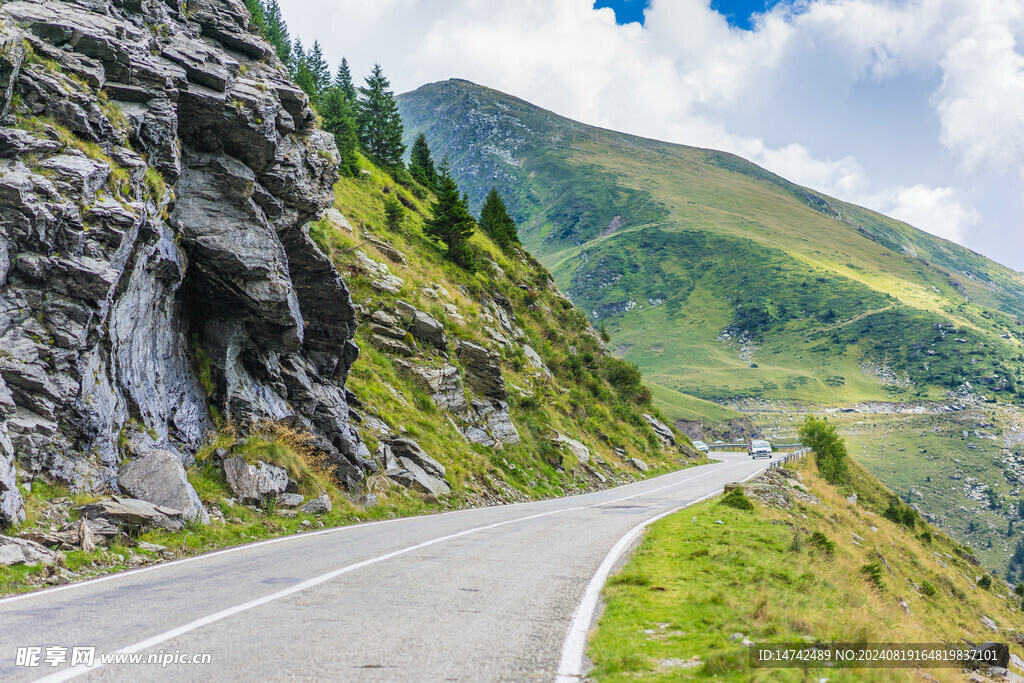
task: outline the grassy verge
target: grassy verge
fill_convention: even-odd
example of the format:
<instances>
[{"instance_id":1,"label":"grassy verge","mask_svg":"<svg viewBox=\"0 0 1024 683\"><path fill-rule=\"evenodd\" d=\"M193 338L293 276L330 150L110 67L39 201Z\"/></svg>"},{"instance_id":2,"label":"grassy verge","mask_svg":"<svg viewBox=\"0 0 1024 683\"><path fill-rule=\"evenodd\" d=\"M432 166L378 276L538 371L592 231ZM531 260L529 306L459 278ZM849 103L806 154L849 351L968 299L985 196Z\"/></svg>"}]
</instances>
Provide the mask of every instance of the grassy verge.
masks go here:
<instances>
[{"instance_id":1,"label":"grassy verge","mask_svg":"<svg viewBox=\"0 0 1024 683\"><path fill-rule=\"evenodd\" d=\"M747 668L747 647L729 637L741 633L755 643L823 641L842 642L980 642L991 639L1011 642L1010 633L994 634L980 622L984 615L1006 628L1019 622L1021 600L996 579L985 589L984 571L963 557L963 548L917 518L902 526L882 516L892 497L869 473L854 465L852 491L838 491L818 478L814 466L808 460L795 466L820 503L796 503L790 511L754 502L751 511L726 505L721 498L700 504L653 525L632 559L604 590L607 606L589 648L595 680L796 680L907 680L913 673L905 669L816 670ZM940 680L963 680L959 670L929 668L928 673ZM856 491L860 500L850 504L845 495ZM1020 645L1011 643L1012 652L1024 654Z\"/></svg>"}]
</instances>

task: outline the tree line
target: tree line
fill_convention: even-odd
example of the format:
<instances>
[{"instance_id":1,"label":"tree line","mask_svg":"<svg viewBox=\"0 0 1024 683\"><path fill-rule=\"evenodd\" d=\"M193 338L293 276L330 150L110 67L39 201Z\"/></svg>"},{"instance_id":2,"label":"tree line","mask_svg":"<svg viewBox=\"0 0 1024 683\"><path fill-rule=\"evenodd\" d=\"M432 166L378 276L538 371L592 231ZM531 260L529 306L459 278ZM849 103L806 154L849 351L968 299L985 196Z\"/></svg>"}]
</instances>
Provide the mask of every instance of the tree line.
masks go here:
<instances>
[{"instance_id":1,"label":"tree line","mask_svg":"<svg viewBox=\"0 0 1024 683\"><path fill-rule=\"evenodd\" d=\"M408 168L404 163L404 130L394 93L380 65L376 63L362 86L356 88L347 60L343 57L333 73L317 40L307 50L298 37L292 39L277 0L245 0L245 4L261 34L274 48L278 58L289 70L292 80L307 94L324 130L332 133L341 156L339 171L345 176L356 177L359 173L359 151L392 175L395 180L423 198L428 190L436 195L431 214L424 224L427 236L443 244L448 258L466 268L474 268L474 261L468 241L478 227L506 251L519 242L516 225L497 190L492 187L485 200L478 220L471 215L468 197L453 178L447 156L439 166L434 163L425 135L420 132L411 148ZM400 207L389 206L388 223L400 223Z\"/></svg>"}]
</instances>

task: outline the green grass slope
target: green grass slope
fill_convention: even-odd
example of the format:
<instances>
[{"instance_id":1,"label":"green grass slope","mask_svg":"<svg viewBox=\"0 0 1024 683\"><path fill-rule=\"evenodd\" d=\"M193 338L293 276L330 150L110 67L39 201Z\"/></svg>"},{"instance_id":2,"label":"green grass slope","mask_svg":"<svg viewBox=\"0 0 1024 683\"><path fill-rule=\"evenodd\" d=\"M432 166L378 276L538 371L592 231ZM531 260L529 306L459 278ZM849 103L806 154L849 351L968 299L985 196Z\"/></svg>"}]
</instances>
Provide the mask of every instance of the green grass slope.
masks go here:
<instances>
[{"instance_id":1,"label":"green grass slope","mask_svg":"<svg viewBox=\"0 0 1024 683\"><path fill-rule=\"evenodd\" d=\"M720 496L671 516L651 526L632 559L609 581L604 593L607 605L588 649L595 666L587 680L604 681L803 681L814 680L847 681L965 680L961 669L936 667L851 669L833 668L750 669L744 637L755 644L832 642L849 643L951 643L1009 642L1013 654L1024 654L1013 636L1019 621L1021 599L1007 585L978 566L970 552L914 515L897 524L885 516L894 496L866 471L854 466L852 483L838 490L824 482L809 459L795 465L795 487L805 486L816 499L791 497L791 508L767 502L780 500L777 495L751 494L748 509L737 509ZM1001 631L997 636L982 620L991 619Z\"/></svg>"},{"instance_id":2,"label":"green grass slope","mask_svg":"<svg viewBox=\"0 0 1024 683\"><path fill-rule=\"evenodd\" d=\"M595 323L605 323L619 352L642 367L665 413L676 419L720 419L710 404L740 397L838 405L873 399L936 398L966 382L990 396L1013 397L1023 355L1017 316L1024 313L1024 276L959 246L873 212L829 198L789 182L734 155L654 141L579 124L485 87L456 80L426 85L398 100L409 137L424 132L436 156L449 155L455 173L477 203L492 185L506 193L526 245L552 271L558 283Z\"/></svg>"}]
</instances>

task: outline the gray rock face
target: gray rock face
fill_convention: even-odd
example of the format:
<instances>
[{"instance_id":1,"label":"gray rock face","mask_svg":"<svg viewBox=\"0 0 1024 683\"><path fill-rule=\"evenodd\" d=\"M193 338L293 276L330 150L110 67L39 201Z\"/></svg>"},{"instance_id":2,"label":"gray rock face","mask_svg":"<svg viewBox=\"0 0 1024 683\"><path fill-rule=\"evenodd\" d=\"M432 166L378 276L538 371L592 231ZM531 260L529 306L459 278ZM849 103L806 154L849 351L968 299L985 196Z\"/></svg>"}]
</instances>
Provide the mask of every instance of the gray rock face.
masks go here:
<instances>
[{"instance_id":1,"label":"gray rock face","mask_svg":"<svg viewBox=\"0 0 1024 683\"><path fill-rule=\"evenodd\" d=\"M451 490L445 478L446 472L445 467L429 456L414 440L402 437L389 439L381 445L385 459L387 476L407 487L430 495L439 496L447 495Z\"/></svg>"},{"instance_id":2,"label":"gray rock face","mask_svg":"<svg viewBox=\"0 0 1024 683\"><path fill-rule=\"evenodd\" d=\"M669 427L651 415L644 413L642 418L649 424L656 435L665 445L671 446L675 446L676 443L674 435Z\"/></svg>"},{"instance_id":3,"label":"gray rock face","mask_svg":"<svg viewBox=\"0 0 1024 683\"><path fill-rule=\"evenodd\" d=\"M458 347L458 358L465 368L467 384L483 396L504 401L508 398L500 365L500 357L497 353L486 348L463 340Z\"/></svg>"},{"instance_id":4,"label":"gray rock face","mask_svg":"<svg viewBox=\"0 0 1024 683\"><path fill-rule=\"evenodd\" d=\"M248 464L242 457L234 457L223 461L224 474L229 487L236 497L243 502L258 504L284 493L288 485L287 471L283 468L260 462L258 468Z\"/></svg>"},{"instance_id":5,"label":"gray rock face","mask_svg":"<svg viewBox=\"0 0 1024 683\"><path fill-rule=\"evenodd\" d=\"M157 446L182 453L185 463L212 428L209 405L239 425L255 420L283 420L312 433L343 482L355 488L362 479L371 455L349 423L343 383L358 351L353 343L356 315L344 282L308 235L308 223L331 204L337 154L332 138L313 129L314 115L303 92L288 81L271 48L252 31L243 3L231 0L167 2L13 0L0 6L0 124L0 522L20 521L23 511L13 477L13 459L30 472L42 472L76 490L102 491L115 484L120 457L116 439L131 417L154 433ZM69 132L103 152L85 152L65 143ZM25 61L26 45L50 62ZM109 105L97 96L101 89L110 95Z\"/></svg>"},{"instance_id":6,"label":"gray rock face","mask_svg":"<svg viewBox=\"0 0 1024 683\"><path fill-rule=\"evenodd\" d=\"M209 516L187 478L184 469L176 455L167 450L158 449L131 461L121 469L118 475L118 484L122 490L130 496L163 507L181 510L184 519L197 519L204 524L209 524Z\"/></svg>"},{"instance_id":7,"label":"gray rock face","mask_svg":"<svg viewBox=\"0 0 1024 683\"><path fill-rule=\"evenodd\" d=\"M295 493L283 493L277 496L277 505L286 508L293 508L301 506L306 499L301 494Z\"/></svg>"}]
</instances>

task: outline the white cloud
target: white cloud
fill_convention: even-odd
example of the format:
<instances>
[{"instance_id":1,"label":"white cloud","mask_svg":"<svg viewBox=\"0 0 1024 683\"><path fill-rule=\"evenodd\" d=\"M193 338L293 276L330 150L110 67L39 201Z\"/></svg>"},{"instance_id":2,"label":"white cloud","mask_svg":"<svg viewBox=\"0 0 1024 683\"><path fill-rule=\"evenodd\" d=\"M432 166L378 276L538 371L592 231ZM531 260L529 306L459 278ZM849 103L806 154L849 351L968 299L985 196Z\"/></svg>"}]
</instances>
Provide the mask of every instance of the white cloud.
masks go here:
<instances>
[{"instance_id":1,"label":"white cloud","mask_svg":"<svg viewBox=\"0 0 1024 683\"><path fill-rule=\"evenodd\" d=\"M971 35L960 40L949 49L941 61L944 74L943 82L935 97L942 124L941 142L960 155L968 170L987 164L1002 169L1024 170L1024 56L1015 51L1016 43L1013 34L1005 25L986 24Z\"/></svg>"},{"instance_id":2,"label":"white cloud","mask_svg":"<svg viewBox=\"0 0 1024 683\"><path fill-rule=\"evenodd\" d=\"M645 24L616 25L611 10L595 10L588 0L281 0L290 26L307 44L318 38L333 62L347 55L356 73L366 73L374 61L381 62L397 90L404 91L432 81L462 77L512 94L577 120L645 136L734 152L800 184L890 213L925 230L960 241L1024 268L1024 247L1014 233L1024 171L1024 58L1015 49L1024 34L1024 2L1011 0L791 0L760 16L751 32L732 27L703 0L652 0Z\"/></svg>"},{"instance_id":3,"label":"white cloud","mask_svg":"<svg viewBox=\"0 0 1024 683\"><path fill-rule=\"evenodd\" d=\"M881 210L890 215L914 226L943 238L958 242L962 241L965 234L980 222L981 217L976 210L964 208L955 198L955 189L948 187L932 188L920 184L907 188L901 188L895 191L892 196L877 199Z\"/></svg>"}]
</instances>

